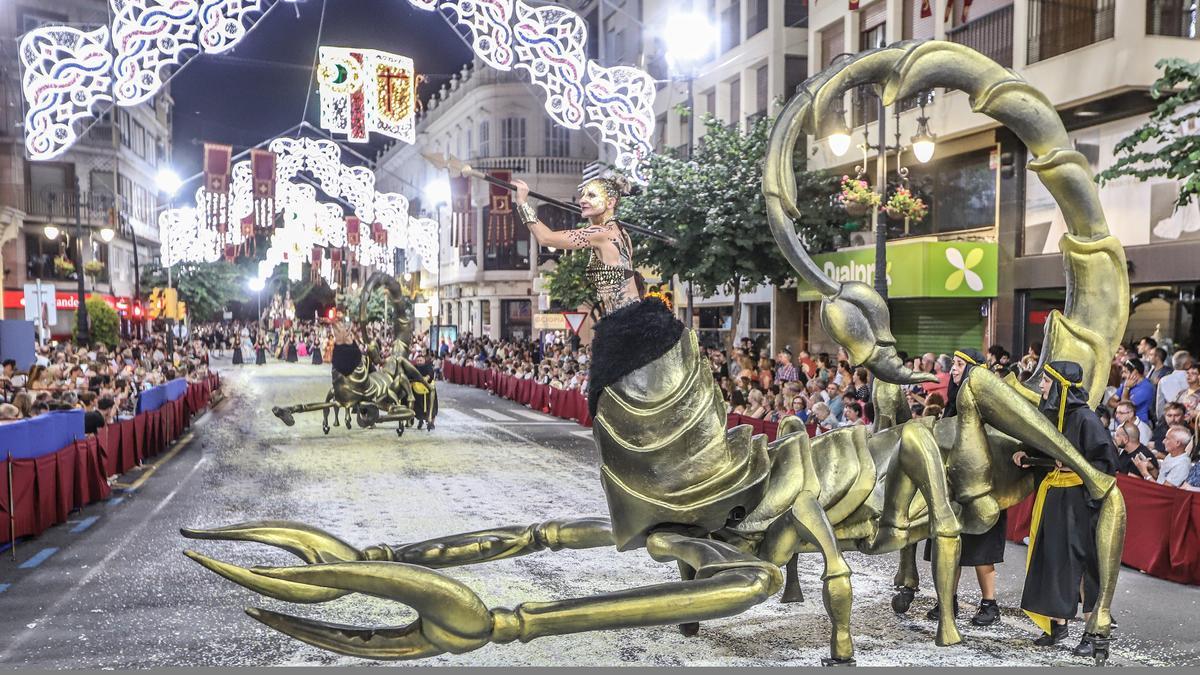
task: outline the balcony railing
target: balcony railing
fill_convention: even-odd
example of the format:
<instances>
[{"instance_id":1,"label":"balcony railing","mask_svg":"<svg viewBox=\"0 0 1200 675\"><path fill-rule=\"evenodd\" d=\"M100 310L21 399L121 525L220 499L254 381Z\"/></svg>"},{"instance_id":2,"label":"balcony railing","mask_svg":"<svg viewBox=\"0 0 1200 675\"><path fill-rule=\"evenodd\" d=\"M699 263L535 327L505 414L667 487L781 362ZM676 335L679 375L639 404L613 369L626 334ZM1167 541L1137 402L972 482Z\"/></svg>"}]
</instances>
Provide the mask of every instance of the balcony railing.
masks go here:
<instances>
[{"instance_id":1,"label":"balcony railing","mask_svg":"<svg viewBox=\"0 0 1200 675\"><path fill-rule=\"evenodd\" d=\"M1013 8L1011 4L978 17L966 23L947 31L946 40L967 46L983 54L1005 67L1013 67Z\"/></svg>"},{"instance_id":2,"label":"balcony railing","mask_svg":"<svg viewBox=\"0 0 1200 675\"><path fill-rule=\"evenodd\" d=\"M1114 37L1115 0L1094 0L1083 4L1076 0L1029 0L1028 17L1027 63L1031 64L1081 48Z\"/></svg>"},{"instance_id":3,"label":"balcony railing","mask_svg":"<svg viewBox=\"0 0 1200 675\"><path fill-rule=\"evenodd\" d=\"M1198 13L1198 3L1194 0L1147 0L1147 34L1152 35L1197 39L1200 17Z\"/></svg>"},{"instance_id":4,"label":"balcony railing","mask_svg":"<svg viewBox=\"0 0 1200 675\"><path fill-rule=\"evenodd\" d=\"M591 160L582 158L558 157L489 157L475 159L472 163L473 167L482 170L504 170L519 173L529 173L563 175L581 175Z\"/></svg>"}]
</instances>

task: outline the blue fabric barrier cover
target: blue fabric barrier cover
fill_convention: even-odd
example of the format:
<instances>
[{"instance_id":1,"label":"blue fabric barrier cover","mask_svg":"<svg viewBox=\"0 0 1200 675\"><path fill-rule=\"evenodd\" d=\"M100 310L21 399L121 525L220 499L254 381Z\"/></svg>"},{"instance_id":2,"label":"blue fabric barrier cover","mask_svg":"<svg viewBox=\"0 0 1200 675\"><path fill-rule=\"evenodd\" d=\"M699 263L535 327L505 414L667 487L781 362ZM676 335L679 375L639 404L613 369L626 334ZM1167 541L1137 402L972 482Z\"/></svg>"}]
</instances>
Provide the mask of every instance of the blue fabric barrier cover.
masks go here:
<instances>
[{"instance_id":1,"label":"blue fabric barrier cover","mask_svg":"<svg viewBox=\"0 0 1200 675\"><path fill-rule=\"evenodd\" d=\"M138 397L137 412L140 413L153 411L159 409L165 401L165 388L161 384L160 386L152 387L140 393Z\"/></svg>"},{"instance_id":2,"label":"blue fabric barrier cover","mask_svg":"<svg viewBox=\"0 0 1200 675\"><path fill-rule=\"evenodd\" d=\"M76 409L67 411L55 411L27 420L0 425L0 455L6 456L10 451L14 459L30 459L55 452L65 447L75 440L84 438L84 411Z\"/></svg>"},{"instance_id":3,"label":"blue fabric barrier cover","mask_svg":"<svg viewBox=\"0 0 1200 675\"><path fill-rule=\"evenodd\" d=\"M166 392L166 400L173 401L180 399L187 393L188 387L188 383L186 379L182 378L178 378L169 382L164 385Z\"/></svg>"}]
</instances>

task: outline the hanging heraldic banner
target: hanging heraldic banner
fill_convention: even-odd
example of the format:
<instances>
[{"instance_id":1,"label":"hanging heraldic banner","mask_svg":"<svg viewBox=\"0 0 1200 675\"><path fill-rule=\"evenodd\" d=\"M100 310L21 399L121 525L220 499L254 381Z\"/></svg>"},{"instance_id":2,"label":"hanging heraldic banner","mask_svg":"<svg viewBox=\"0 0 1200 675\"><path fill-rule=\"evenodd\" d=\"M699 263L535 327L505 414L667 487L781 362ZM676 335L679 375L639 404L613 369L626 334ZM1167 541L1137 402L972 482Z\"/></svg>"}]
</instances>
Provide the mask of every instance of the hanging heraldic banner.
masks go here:
<instances>
[{"instance_id":1,"label":"hanging heraldic banner","mask_svg":"<svg viewBox=\"0 0 1200 675\"><path fill-rule=\"evenodd\" d=\"M367 142L372 131L412 144L415 140L414 118L416 77L412 60L403 56L380 51L348 48L320 47L318 71L321 117L319 125L330 132L345 134L350 142Z\"/></svg>"}]
</instances>

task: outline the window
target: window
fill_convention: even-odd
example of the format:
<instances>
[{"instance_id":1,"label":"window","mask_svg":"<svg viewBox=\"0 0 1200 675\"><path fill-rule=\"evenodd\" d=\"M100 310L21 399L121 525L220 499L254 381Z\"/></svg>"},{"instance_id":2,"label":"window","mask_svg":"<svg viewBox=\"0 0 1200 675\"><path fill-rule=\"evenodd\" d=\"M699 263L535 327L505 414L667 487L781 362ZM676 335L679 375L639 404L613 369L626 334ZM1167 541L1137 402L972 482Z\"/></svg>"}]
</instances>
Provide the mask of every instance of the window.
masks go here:
<instances>
[{"instance_id":1,"label":"window","mask_svg":"<svg viewBox=\"0 0 1200 675\"><path fill-rule=\"evenodd\" d=\"M146 154L145 142L146 138L145 130L140 123L135 120L132 123L132 150L140 157L145 158Z\"/></svg>"},{"instance_id":2,"label":"window","mask_svg":"<svg viewBox=\"0 0 1200 675\"><path fill-rule=\"evenodd\" d=\"M721 52L723 53L740 44L741 39L740 0L736 0L722 13L721 26Z\"/></svg>"},{"instance_id":3,"label":"window","mask_svg":"<svg viewBox=\"0 0 1200 675\"><path fill-rule=\"evenodd\" d=\"M610 53L608 57L611 62L619 63L624 60L625 46L625 34L624 30L618 30L610 34Z\"/></svg>"},{"instance_id":4,"label":"window","mask_svg":"<svg viewBox=\"0 0 1200 675\"><path fill-rule=\"evenodd\" d=\"M705 113L713 115L717 115L717 106L716 91L715 88L709 90L702 95L705 101Z\"/></svg>"},{"instance_id":5,"label":"window","mask_svg":"<svg viewBox=\"0 0 1200 675\"><path fill-rule=\"evenodd\" d=\"M754 303L747 306L750 314L749 331L749 336L759 350L764 353L769 353L768 349L770 342L771 320L771 303Z\"/></svg>"},{"instance_id":6,"label":"window","mask_svg":"<svg viewBox=\"0 0 1200 675\"><path fill-rule=\"evenodd\" d=\"M479 157L485 158L490 156L489 133L489 121L484 121L480 123L479 130Z\"/></svg>"},{"instance_id":7,"label":"window","mask_svg":"<svg viewBox=\"0 0 1200 675\"><path fill-rule=\"evenodd\" d=\"M56 240L52 241L45 238L41 228L25 233L26 277L30 280L44 279L57 280L73 280L77 278L74 271L70 273L61 273L53 261L59 256L76 263L77 255L73 239L71 246L66 246L66 238L61 236ZM75 264L75 271L80 268Z\"/></svg>"},{"instance_id":8,"label":"window","mask_svg":"<svg viewBox=\"0 0 1200 675\"><path fill-rule=\"evenodd\" d=\"M807 27L808 23L808 0L785 0L784 11L784 25L787 27Z\"/></svg>"},{"instance_id":9,"label":"window","mask_svg":"<svg viewBox=\"0 0 1200 675\"><path fill-rule=\"evenodd\" d=\"M755 73L756 81L756 113L766 114L769 103L769 68L766 63L757 69Z\"/></svg>"},{"instance_id":10,"label":"window","mask_svg":"<svg viewBox=\"0 0 1200 675\"><path fill-rule=\"evenodd\" d=\"M732 124L736 125L741 118L741 81L739 77L730 82L730 105L728 122Z\"/></svg>"},{"instance_id":11,"label":"window","mask_svg":"<svg viewBox=\"0 0 1200 675\"><path fill-rule=\"evenodd\" d=\"M37 10L21 8L21 28L22 34L27 33L35 29L46 25L55 24L65 24L69 23L69 18L65 15Z\"/></svg>"},{"instance_id":12,"label":"window","mask_svg":"<svg viewBox=\"0 0 1200 675\"><path fill-rule=\"evenodd\" d=\"M103 271L94 278L95 282L108 283L111 266L110 263L110 248L108 244L104 243L97 238L93 237L91 241L91 251L92 259L101 262L104 266Z\"/></svg>"},{"instance_id":13,"label":"window","mask_svg":"<svg viewBox=\"0 0 1200 675\"><path fill-rule=\"evenodd\" d=\"M570 157L570 138L568 129L557 124L553 120L544 119L545 131L545 155L551 157Z\"/></svg>"},{"instance_id":14,"label":"window","mask_svg":"<svg viewBox=\"0 0 1200 675\"><path fill-rule=\"evenodd\" d=\"M750 0L748 7L749 14L746 23L746 38L748 39L753 36L766 29L768 25L769 7L768 0Z\"/></svg>"},{"instance_id":15,"label":"window","mask_svg":"<svg viewBox=\"0 0 1200 675\"><path fill-rule=\"evenodd\" d=\"M909 167L909 186L915 195L921 197L929 207L929 213L921 223L910 223L908 234L919 235L993 227L996 221L997 205L996 183L999 162L995 162L995 169L991 155L993 150L989 148L948 157L925 165L918 164ZM890 236L901 236L904 232L904 221L888 218ZM890 186L896 186L897 178L894 173L888 177Z\"/></svg>"},{"instance_id":16,"label":"window","mask_svg":"<svg viewBox=\"0 0 1200 675\"><path fill-rule=\"evenodd\" d=\"M131 147L131 141L132 137L131 128L131 120L128 112L121 110L118 115L119 123L121 144L127 148Z\"/></svg>"},{"instance_id":17,"label":"window","mask_svg":"<svg viewBox=\"0 0 1200 675\"><path fill-rule=\"evenodd\" d=\"M724 335L732 330L732 305L723 305L712 307L697 307L700 328L698 332L699 341L703 347L719 348L724 346Z\"/></svg>"},{"instance_id":18,"label":"window","mask_svg":"<svg viewBox=\"0 0 1200 675\"><path fill-rule=\"evenodd\" d=\"M525 135L525 119L520 117L514 117L501 120L500 152L501 156L512 157L520 157L526 154Z\"/></svg>"},{"instance_id":19,"label":"window","mask_svg":"<svg viewBox=\"0 0 1200 675\"><path fill-rule=\"evenodd\" d=\"M820 31L820 41L821 51L819 56L822 69L830 64L836 56L846 51L844 37L844 21L840 19L833 24Z\"/></svg>"},{"instance_id":20,"label":"window","mask_svg":"<svg viewBox=\"0 0 1200 675\"><path fill-rule=\"evenodd\" d=\"M795 95L798 86L804 82L808 76L808 67L807 58L802 56L792 56L790 55L785 57L784 72L785 83L784 95L789 98Z\"/></svg>"},{"instance_id":21,"label":"window","mask_svg":"<svg viewBox=\"0 0 1200 675\"><path fill-rule=\"evenodd\" d=\"M657 139L656 144L657 150L661 152L666 147L667 137L667 118L665 112L656 118L656 123Z\"/></svg>"},{"instance_id":22,"label":"window","mask_svg":"<svg viewBox=\"0 0 1200 675\"><path fill-rule=\"evenodd\" d=\"M474 150L473 145L473 130L469 127L466 131L466 152L463 158L467 158L471 157Z\"/></svg>"}]
</instances>

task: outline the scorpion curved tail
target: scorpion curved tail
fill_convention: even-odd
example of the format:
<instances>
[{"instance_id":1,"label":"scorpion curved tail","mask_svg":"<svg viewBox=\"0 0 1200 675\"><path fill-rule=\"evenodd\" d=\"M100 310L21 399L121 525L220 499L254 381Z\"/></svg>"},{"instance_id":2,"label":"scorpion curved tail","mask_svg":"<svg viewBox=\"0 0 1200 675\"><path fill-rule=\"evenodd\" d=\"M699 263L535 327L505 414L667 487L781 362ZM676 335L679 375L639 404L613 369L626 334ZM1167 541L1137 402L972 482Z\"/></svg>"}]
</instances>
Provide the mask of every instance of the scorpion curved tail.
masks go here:
<instances>
[{"instance_id":1,"label":"scorpion curved tail","mask_svg":"<svg viewBox=\"0 0 1200 675\"><path fill-rule=\"evenodd\" d=\"M855 86L878 84L885 105L935 87L967 92L973 110L993 118L1016 134L1034 156L1028 165L1049 190L1063 214L1068 228L1059 245L1064 255L1067 291L1064 312L1053 312L1048 320L1043 350L1037 369L1018 389L1034 402L1043 364L1055 359L1069 359L1082 365L1092 405L1098 404L1108 373L1107 363L1125 331L1129 310L1129 286L1124 252L1118 241L1110 234L1087 160L1071 147L1067 133L1053 105L1041 93L1007 69L968 47L946 41L909 41L844 58L801 85L776 122L770 137L763 182L769 224L780 249L799 274L822 293L821 323L829 335L884 382L905 383L919 380L920 376L903 367L896 355L886 302L870 287L860 282L839 283L825 275L812 260L793 224L798 215L792 156L803 134L826 137L843 123L833 105Z\"/></svg>"},{"instance_id":2,"label":"scorpion curved tail","mask_svg":"<svg viewBox=\"0 0 1200 675\"><path fill-rule=\"evenodd\" d=\"M413 330L413 302L408 290L392 276L381 272L375 272L365 283L357 319L359 326L365 326L367 322L368 303L366 301L376 289L381 287L386 290L393 309L392 318L393 339L402 342L406 350L412 344Z\"/></svg>"}]
</instances>

